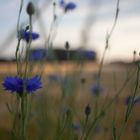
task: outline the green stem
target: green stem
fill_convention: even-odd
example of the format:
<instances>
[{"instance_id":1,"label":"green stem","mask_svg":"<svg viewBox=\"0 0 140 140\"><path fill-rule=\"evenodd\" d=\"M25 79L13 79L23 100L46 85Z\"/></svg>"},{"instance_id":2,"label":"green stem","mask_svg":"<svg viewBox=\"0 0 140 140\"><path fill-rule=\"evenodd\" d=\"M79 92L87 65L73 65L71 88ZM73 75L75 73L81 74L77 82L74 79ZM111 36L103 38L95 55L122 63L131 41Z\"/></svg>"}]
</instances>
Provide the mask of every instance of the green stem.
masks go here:
<instances>
[{"instance_id":1,"label":"green stem","mask_svg":"<svg viewBox=\"0 0 140 140\"><path fill-rule=\"evenodd\" d=\"M21 13L22 12L23 4L24 0L21 0L19 12L18 16L17 25L17 33L19 30L19 26Z\"/></svg>"},{"instance_id":2,"label":"green stem","mask_svg":"<svg viewBox=\"0 0 140 140\"><path fill-rule=\"evenodd\" d=\"M84 137L87 126L89 116L86 116L86 117L83 129L81 138L79 139L82 140L83 140L83 136Z\"/></svg>"},{"instance_id":3,"label":"green stem","mask_svg":"<svg viewBox=\"0 0 140 140\"><path fill-rule=\"evenodd\" d=\"M29 41L26 47L27 47L26 50L27 48L26 52L25 65L24 79L25 78L26 78L28 74L27 75L28 69L29 55L30 55L29 52L31 47L32 39L32 16L29 16L29 26L30 34Z\"/></svg>"},{"instance_id":4,"label":"green stem","mask_svg":"<svg viewBox=\"0 0 140 140\"><path fill-rule=\"evenodd\" d=\"M20 135L19 137L19 129L20 131L19 127L20 128L18 124L19 119L20 121L19 114L20 100L19 96L17 94L16 97L16 102L15 109L13 113L14 114L13 118L14 116L13 120L13 124L12 129L13 139L19 139ZM19 50L21 40L22 39L18 38L18 42L17 43L15 55L16 59L17 74L18 77L20 74L20 68L19 70L20 66L19 65L20 57L18 56ZM23 4L24 0L21 0L20 7L18 15L17 24L17 34L19 33L20 27L19 28L20 23L20 19L23 6Z\"/></svg>"},{"instance_id":5,"label":"green stem","mask_svg":"<svg viewBox=\"0 0 140 140\"><path fill-rule=\"evenodd\" d=\"M93 121L91 124L90 128L88 130L84 139L85 140L87 140L89 135L91 131L94 127L95 124L99 121L100 121L103 116L103 113L106 113L109 109L115 100L120 94L125 87L127 83L128 83L133 75L135 74L133 72L132 76L131 75L129 79L128 77L124 82L121 87L116 93L114 97L112 98L108 104L103 106L101 110L97 116Z\"/></svg>"},{"instance_id":6,"label":"green stem","mask_svg":"<svg viewBox=\"0 0 140 140\"><path fill-rule=\"evenodd\" d=\"M100 113L93 121L91 124L91 125L87 131L87 132L83 140L87 140L92 129L96 127L97 122L104 116Z\"/></svg>"},{"instance_id":7,"label":"green stem","mask_svg":"<svg viewBox=\"0 0 140 140\"><path fill-rule=\"evenodd\" d=\"M21 98L21 140L27 140L27 96L24 96L24 93L23 96Z\"/></svg>"},{"instance_id":8,"label":"green stem","mask_svg":"<svg viewBox=\"0 0 140 140\"><path fill-rule=\"evenodd\" d=\"M24 80L23 87L23 93L21 97L21 140L26 140L27 138L27 123L28 117L27 119L28 115L28 103L27 99L26 84ZM26 47L27 47L26 53L25 64L25 68L24 75L23 79L26 79L28 75L28 67L29 59L28 61L29 57L29 51L31 46L32 38L32 16L29 16L29 22L30 36L29 41Z\"/></svg>"}]
</instances>

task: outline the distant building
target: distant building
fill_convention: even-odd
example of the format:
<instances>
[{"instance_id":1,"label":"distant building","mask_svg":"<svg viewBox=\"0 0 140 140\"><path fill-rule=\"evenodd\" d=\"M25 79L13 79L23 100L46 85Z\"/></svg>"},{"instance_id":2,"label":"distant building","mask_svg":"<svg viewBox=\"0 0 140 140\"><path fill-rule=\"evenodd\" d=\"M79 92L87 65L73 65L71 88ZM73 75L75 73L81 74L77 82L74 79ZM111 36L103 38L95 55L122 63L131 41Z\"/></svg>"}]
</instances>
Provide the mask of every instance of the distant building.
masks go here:
<instances>
[{"instance_id":1,"label":"distant building","mask_svg":"<svg viewBox=\"0 0 140 140\"><path fill-rule=\"evenodd\" d=\"M87 50L83 50L77 49L73 50L59 49L48 49L39 48L35 49L31 49L29 53L30 55L29 60L32 61L42 61L40 60L49 61L57 60L61 61L72 60L70 61L79 60L83 60L96 61L96 53L95 51Z\"/></svg>"}]
</instances>

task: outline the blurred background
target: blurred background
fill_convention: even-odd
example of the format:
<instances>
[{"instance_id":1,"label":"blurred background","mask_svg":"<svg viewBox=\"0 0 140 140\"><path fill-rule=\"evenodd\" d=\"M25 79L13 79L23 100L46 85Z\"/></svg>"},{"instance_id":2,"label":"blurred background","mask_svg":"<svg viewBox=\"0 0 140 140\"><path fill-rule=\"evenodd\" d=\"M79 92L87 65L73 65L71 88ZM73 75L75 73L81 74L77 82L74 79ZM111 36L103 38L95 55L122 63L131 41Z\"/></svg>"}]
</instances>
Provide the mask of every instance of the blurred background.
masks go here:
<instances>
[{"instance_id":1,"label":"blurred background","mask_svg":"<svg viewBox=\"0 0 140 140\"><path fill-rule=\"evenodd\" d=\"M65 14L61 19L60 23L58 27L56 36L53 43L56 48L58 47L63 48L65 42L67 41L71 44L71 48L79 48L84 41L84 47L87 49L93 50L97 52L97 60L100 60L103 50L104 50L106 34L109 32L112 26L115 15L116 6L117 0L72 0L77 4L77 8L74 10ZM116 60L127 61L131 61L133 56L133 51L135 50L139 52L140 41L139 36L140 32L139 28L140 22L140 4L139 0L120 0L120 10L119 15L118 22L111 38L110 41L108 52L105 59L107 63ZM14 57L16 48L17 38L16 27L19 8L20 2L19 0L7 0L3 1L0 1L0 28L1 34L0 49L0 58L7 58ZM31 0L35 4L38 10L39 16L34 17L33 30L40 33L41 38L33 43L34 47L41 47L44 45L44 41L48 36L51 23L53 15L52 0ZM28 0L25 0L23 10L21 16L21 28L27 26L28 21L28 17L25 11ZM59 1L56 0L56 13L58 16L62 13L62 9L59 5Z\"/></svg>"}]
</instances>

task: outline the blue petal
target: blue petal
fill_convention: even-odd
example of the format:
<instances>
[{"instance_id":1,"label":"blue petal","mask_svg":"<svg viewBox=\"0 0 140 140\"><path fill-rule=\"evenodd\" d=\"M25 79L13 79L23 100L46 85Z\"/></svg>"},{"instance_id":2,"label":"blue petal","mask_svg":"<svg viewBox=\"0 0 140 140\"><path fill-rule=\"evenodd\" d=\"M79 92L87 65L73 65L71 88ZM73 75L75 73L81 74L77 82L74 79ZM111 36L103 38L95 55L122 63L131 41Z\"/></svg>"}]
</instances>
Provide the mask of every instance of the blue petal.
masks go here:
<instances>
[{"instance_id":1,"label":"blue petal","mask_svg":"<svg viewBox=\"0 0 140 140\"><path fill-rule=\"evenodd\" d=\"M36 76L30 79L23 79L19 77L6 77L3 83L2 84L6 91L7 90L12 92L16 92L21 96L23 94L24 86L25 84L27 94L30 93L31 93L42 87L42 85L41 80L39 76Z\"/></svg>"},{"instance_id":2,"label":"blue petal","mask_svg":"<svg viewBox=\"0 0 140 140\"><path fill-rule=\"evenodd\" d=\"M42 87L42 85L41 80L39 76L36 76L31 79L27 79L26 82L26 89L27 93L31 93Z\"/></svg>"},{"instance_id":3,"label":"blue petal","mask_svg":"<svg viewBox=\"0 0 140 140\"><path fill-rule=\"evenodd\" d=\"M70 2L66 4L65 7L65 11L72 10L74 10L76 8L76 4L72 2Z\"/></svg>"},{"instance_id":4,"label":"blue petal","mask_svg":"<svg viewBox=\"0 0 140 140\"><path fill-rule=\"evenodd\" d=\"M61 79L61 77L59 75L55 74L50 74L52 75L48 75L48 79L51 81L55 81L59 82Z\"/></svg>"},{"instance_id":5,"label":"blue petal","mask_svg":"<svg viewBox=\"0 0 140 140\"><path fill-rule=\"evenodd\" d=\"M84 56L85 58L90 60L95 58L95 52L89 51L84 51Z\"/></svg>"},{"instance_id":6,"label":"blue petal","mask_svg":"<svg viewBox=\"0 0 140 140\"><path fill-rule=\"evenodd\" d=\"M65 5L65 1L64 0L60 0L59 4L61 4L59 5L63 7Z\"/></svg>"},{"instance_id":7,"label":"blue petal","mask_svg":"<svg viewBox=\"0 0 140 140\"><path fill-rule=\"evenodd\" d=\"M73 122L72 127L75 131L79 131L81 128L81 127L80 123L74 123Z\"/></svg>"},{"instance_id":8,"label":"blue petal","mask_svg":"<svg viewBox=\"0 0 140 140\"><path fill-rule=\"evenodd\" d=\"M23 90L23 83L21 78L15 77L6 77L3 83L3 85L6 91L7 90L8 90L12 92L16 92L21 93Z\"/></svg>"},{"instance_id":9,"label":"blue petal","mask_svg":"<svg viewBox=\"0 0 140 140\"><path fill-rule=\"evenodd\" d=\"M39 49L31 51L29 58L29 60L35 61L39 61L45 59L47 55L47 52L43 49Z\"/></svg>"},{"instance_id":10,"label":"blue petal","mask_svg":"<svg viewBox=\"0 0 140 140\"><path fill-rule=\"evenodd\" d=\"M30 31L26 31L22 29L23 30L20 30L18 34L18 38L25 40L28 42L29 42L31 36L32 40L35 40L39 38L39 34L34 32L31 33Z\"/></svg>"},{"instance_id":11,"label":"blue petal","mask_svg":"<svg viewBox=\"0 0 140 140\"><path fill-rule=\"evenodd\" d=\"M102 91L102 87L100 85L96 84L95 84L91 87L91 91L93 95L99 95Z\"/></svg>"},{"instance_id":12,"label":"blue petal","mask_svg":"<svg viewBox=\"0 0 140 140\"><path fill-rule=\"evenodd\" d=\"M33 41L34 40L35 40L39 38L39 34L37 33L32 32L32 33L28 31L29 32L25 32L24 36L23 40L24 39L28 42L30 39L30 35Z\"/></svg>"}]
</instances>

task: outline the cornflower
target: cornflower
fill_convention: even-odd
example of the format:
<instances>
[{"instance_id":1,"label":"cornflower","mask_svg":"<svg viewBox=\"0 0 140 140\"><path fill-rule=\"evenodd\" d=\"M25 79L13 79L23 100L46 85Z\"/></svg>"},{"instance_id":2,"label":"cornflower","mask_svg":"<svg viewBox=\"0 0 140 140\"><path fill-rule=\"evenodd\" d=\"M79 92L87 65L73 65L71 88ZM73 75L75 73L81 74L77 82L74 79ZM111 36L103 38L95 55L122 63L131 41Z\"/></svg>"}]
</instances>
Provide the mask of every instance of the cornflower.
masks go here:
<instances>
[{"instance_id":1,"label":"cornflower","mask_svg":"<svg viewBox=\"0 0 140 140\"><path fill-rule=\"evenodd\" d=\"M17 76L13 77L8 76L8 77L5 78L3 83L2 84L6 91L7 90L11 92L11 93L15 92L20 96L22 96L24 91L25 88L26 93L29 94L34 92L42 87L41 78L39 76L35 76L31 78L22 78Z\"/></svg>"},{"instance_id":2,"label":"cornflower","mask_svg":"<svg viewBox=\"0 0 140 140\"><path fill-rule=\"evenodd\" d=\"M35 40L39 38L39 34L34 32L30 33L32 32L22 29L18 32L18 38L24 40L28 43L30 39Z\"/></svg>"},{"instance_id":3,"label":"cornflower","mask_svg":"<svg viewBox=\"0 0 140 140\"><path fill-rule=\"evenodd\" d=\"M60 3L60 6L65 10L63 11L67 12L71 10L74 10L77 6L74 2L70 2L66 3L64 0L60 0L59 5Z\"/></svg>"}]
</instances>

